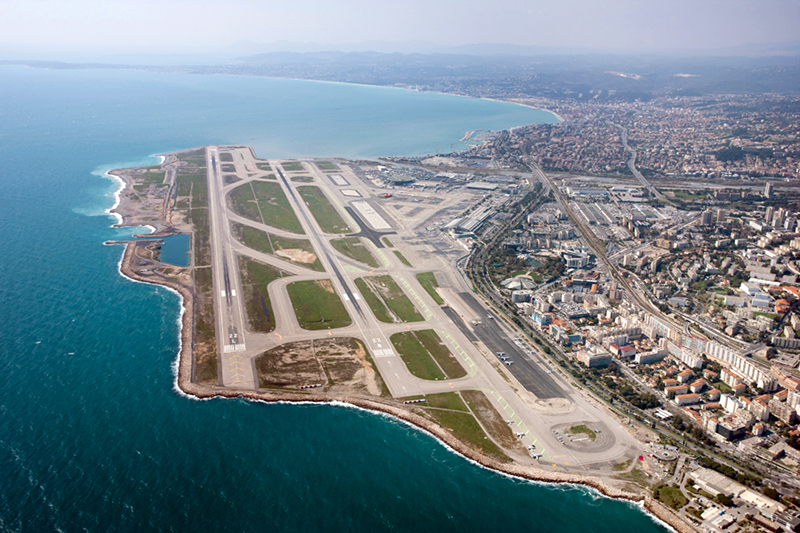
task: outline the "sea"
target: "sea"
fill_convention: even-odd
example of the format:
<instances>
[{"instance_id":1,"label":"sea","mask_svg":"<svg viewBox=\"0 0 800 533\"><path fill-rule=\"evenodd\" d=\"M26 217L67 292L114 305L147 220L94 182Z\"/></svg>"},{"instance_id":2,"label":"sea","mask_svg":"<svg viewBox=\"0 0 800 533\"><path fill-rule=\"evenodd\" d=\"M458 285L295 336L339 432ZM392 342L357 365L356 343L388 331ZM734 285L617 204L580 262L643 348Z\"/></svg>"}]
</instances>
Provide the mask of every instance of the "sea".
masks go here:
<instances>
[{"instance_id":1,"label":"sea","mask_svg":"<svg viewBox=\"0 0 800 533\"><path fill-rule=\"evenodd\" d=\"M134 282L119 275L122 247L103 244L144 230L112 227L116 220L106 212L114 203L118 184L104 175L111 168L158 163L157 154L209 144L249 144L260 157L372 157L450 152L468 130L498 130L531 123L553 123L558 119L546 112L499 102L387 88L293 80L102 69L46 69L0 66L0 466L0 531L232 531L493 531L576 532L665 531L664 527L635 504L609 499L583 487L534 483L497 474L466 460L423 432L391 418L342 405L265 404L236 399L199 401L182 395L175 387L175 364L179 346L180 297L166 289Z\"/></svg>"}]
</instances>

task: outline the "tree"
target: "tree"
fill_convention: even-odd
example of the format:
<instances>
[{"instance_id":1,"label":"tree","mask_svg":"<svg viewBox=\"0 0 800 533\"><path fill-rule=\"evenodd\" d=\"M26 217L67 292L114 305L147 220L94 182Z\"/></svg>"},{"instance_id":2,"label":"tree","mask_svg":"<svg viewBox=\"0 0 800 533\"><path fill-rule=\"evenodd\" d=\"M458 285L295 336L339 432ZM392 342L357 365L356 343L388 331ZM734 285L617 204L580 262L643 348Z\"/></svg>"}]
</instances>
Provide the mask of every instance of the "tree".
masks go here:
<instances>
[{"instance_id":1,"label":"tree","mask_svg":"<svg viewBox=\"0 0 800 533\"><path fill-rule=\"evenodd\" d=\"M720 493L715 496L714 500L721 505L728 507L732 507L734 504L733 500L728 496L724 494Z\"/></svg>"},{"instance_id":2,"label":"tree","mask_svg":"<svg viewBox=\"0 0 800 533\"><path fill-rule=\"evenodd\" d=\"M781 497L780 493L775 489L774 488L769 486L765 486L764 488L763 486L762 493L767 497L778 501L782 498Z\"/></svg>"}]
</instances>

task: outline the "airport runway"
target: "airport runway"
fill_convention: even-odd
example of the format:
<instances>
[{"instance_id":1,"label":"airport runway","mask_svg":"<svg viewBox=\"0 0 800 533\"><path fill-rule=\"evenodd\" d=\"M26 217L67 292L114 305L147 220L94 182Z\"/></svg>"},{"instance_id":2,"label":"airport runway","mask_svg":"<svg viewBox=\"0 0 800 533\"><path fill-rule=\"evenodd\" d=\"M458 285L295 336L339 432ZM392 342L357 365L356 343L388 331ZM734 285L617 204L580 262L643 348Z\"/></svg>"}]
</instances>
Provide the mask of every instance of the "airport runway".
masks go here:
<instances>
[{"instance_id":1,"label":"airport runway","mask_svg":"<svg viewBox=\"0 0 800 533\"><path fill-rule=\"evenodd\" d=\"M210 212L215 298L222 381L225 386L257 388L253 359L264 351L283 343L313 339L328 335L356 337L363 340L392 395L397 398L471 389L484 391L501 416L507 417L525 445L535 444L546 460L580 470L584 463L611 460L624 454L631 444L624 430L610 422L601 426L602 415L577 392L562 386L561 378L547 373L547 366L515 343L497 319L486 319L489 313L472 294L466 292L463 280L457 277L449 292L456 307L438 305L415 278L416 273L443 269L453 278L450 255L460 257L463 253L442 254L440 249L395 220L400 238L392 242L412 260L413 268L402 265L395 255L384 250L372 250L384 258L383 267L374 269L374 274L391 274L425 318L423 322L386 324L378 322L359 294L353 279L367 274L368 270L355 268L332 248L328 240L334 236L324 234L295 187L304 183L291 181L292 172L283 172L280 161L268 161L307 235L290 237L309 239L326 272L315 272L291 264L277 257L252 250L236 241L230 233L229 224L231 220L289 238L286 232L238 216L228 210L224 193L264 174L250 151L240 148L225 148L233 157L239 182L223 186L218 149L212 146L208 151ZM388 339L393 333L418 329L435 329L469 373L466 377L454 380L426 381L412 376ZM300 328L286 289L289 282L329 278L352 320L352 325L331 331L308 331ZM247 332L242 305L237 253L278 267L293 275L270 284L268 291L276 321L276 329L270 334ZM346 219L348 214L358 222L365 236L379 247L381 233L367 227L366 222L348 209L350 200L369 201L369 191L349 169L343 168L349 187L360 191L361 197L342 197L337 185L311 163L303 161L304 174L315 174L319 186ZM558 424L584 423L606 428L596 447L580 442L561 442L552 430ZM503 351L515 361L511 366L500 366L494 355L486 355L478 340L492 352ZM460 314L476 316L479 320L465 322ZM433 247L427 253L416 251L423 247Z\"/></svg>"},{"instance_id":2,"label":"airport runway","mask_svg":"<svg viewBox=\"0 0 800 533\"><path fill-rule=\"evenodd\" d=\"M217 147L211 146L206 149L209 207L210 240L213 268L214 301L218 348L222 363L220 367L223 382L227 387L256 388L255 378L250 361L244 357L246 349L243 301L238 264L232 247L224 197L222 193L222 181Z\"/></svg>"}]
</instances>

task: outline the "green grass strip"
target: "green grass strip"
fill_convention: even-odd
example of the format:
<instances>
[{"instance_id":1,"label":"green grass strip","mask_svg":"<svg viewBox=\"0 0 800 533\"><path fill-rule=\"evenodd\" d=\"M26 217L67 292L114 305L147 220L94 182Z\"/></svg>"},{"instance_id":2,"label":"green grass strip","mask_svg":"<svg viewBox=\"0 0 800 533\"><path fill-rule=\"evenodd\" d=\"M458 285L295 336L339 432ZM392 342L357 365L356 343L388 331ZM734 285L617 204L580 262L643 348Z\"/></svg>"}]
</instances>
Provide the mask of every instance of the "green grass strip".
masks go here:
<instances>
[{"instance_id":1,"label":"green grass strip","mask_svg":"<svg viewBox=\"0 0 800 533\"><path fill-rule=\"evenodd\" d=\"M416 277L420 284L438 305L443 305L444 301L436 290L439 286L437 281L433 272L418 273Z\"/></svg>"},{"instance_id":2,"label":"green grass strip","mask_svg":"<svg viewBox=\"0 0 800 533\"><path fill-rule=\"evenodd\" d=\"M346 237L341 239L334 239L329 242L335 249L344 255L354 260L374 268L378 268L380 264L365 245L361 241L359 237Z\"/></svg>"},{"instance_id":3,"label":"green grass strip","mask_svg":"<svg viewBox=\"0 0 800 533\"><path fill-rule=\"evenodd\" d=\"M313 280L291 283L286 287L300 326L304 329L310 330L333 329L350 325L352 322L339 296L334 292L330 280Z\"/></svg>"},{"instance_id":4,"label":"green grass strip","mask_svg":"<svg viewBox=\"0 0 800 533\"><path fill-rule=\"evenodd\" d=\"M350 233L352 230L347 224L319 187L315 186L298 186L297 190L308 206L310 210L323 232L330 234Z\"/></svg>"}]
</instances>

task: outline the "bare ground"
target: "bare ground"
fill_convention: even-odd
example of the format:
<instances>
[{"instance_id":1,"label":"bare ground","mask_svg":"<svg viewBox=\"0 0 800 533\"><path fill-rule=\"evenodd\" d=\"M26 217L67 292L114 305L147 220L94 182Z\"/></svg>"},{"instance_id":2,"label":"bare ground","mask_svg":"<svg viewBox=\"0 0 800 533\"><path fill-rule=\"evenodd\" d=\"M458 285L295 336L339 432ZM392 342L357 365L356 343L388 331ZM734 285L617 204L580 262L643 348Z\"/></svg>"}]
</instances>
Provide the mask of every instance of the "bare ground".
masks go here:
<instances>
[{"instance_id":1,"label":"bare ground","mask_svg":"<svg viewBox=\"0 0 800 533\"><path fill-rule=\"evenodd\" d=\"M283 249L275 251L275 255L300 263L310 264L315 262L317 258L316 254L299 249Z\"/></svg>"},{"instance_id":2,"label":"bare ground","mask_svg":"<svg viewBox=\"0 0 800 533\"><path fill-rule=\"evenodd\" d=\"M320 384L326 391L338 393L377 396L382 394L382 380L367 357L367 353L363 344L358 340L351 338L331 338L287 343L266 352L256 359L259 386L263 388L282 388L297 389L304 386Z\"/></svg>"}]
</instances>

